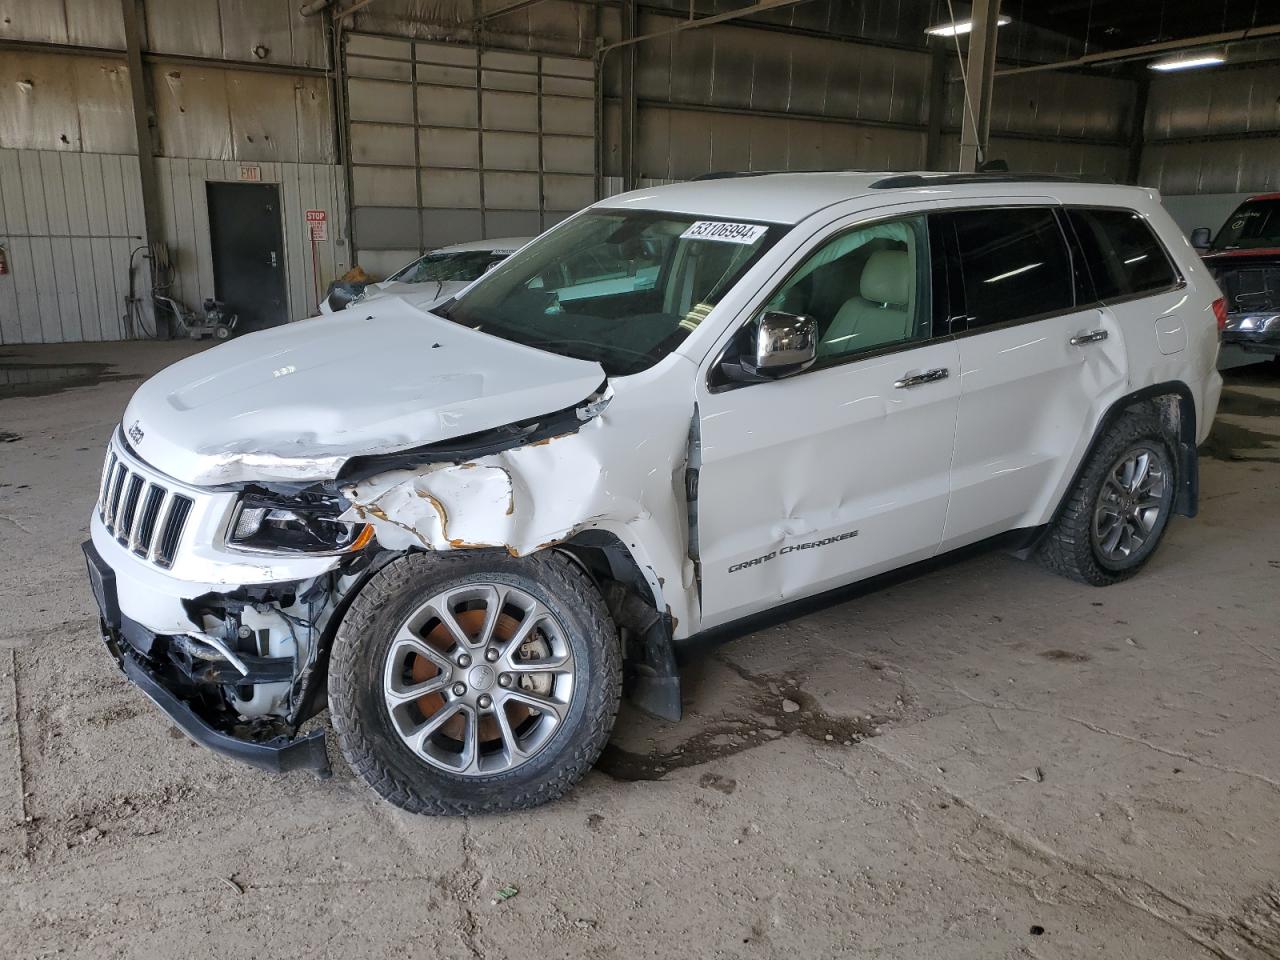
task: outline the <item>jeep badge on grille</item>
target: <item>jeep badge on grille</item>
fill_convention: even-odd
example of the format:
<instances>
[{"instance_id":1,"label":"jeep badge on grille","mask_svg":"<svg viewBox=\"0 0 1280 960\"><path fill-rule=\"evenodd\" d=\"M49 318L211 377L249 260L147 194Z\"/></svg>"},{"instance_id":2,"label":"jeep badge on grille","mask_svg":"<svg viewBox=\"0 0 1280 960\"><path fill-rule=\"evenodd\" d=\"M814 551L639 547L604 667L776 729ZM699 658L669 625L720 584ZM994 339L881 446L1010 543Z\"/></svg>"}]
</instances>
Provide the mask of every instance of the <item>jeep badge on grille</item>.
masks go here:
<instances>
[{"instance_id":1,"label":"jeep badge on grille","mask_svg":"<svg viewBox=\"0 0 1280 960\"><path fill-rule=\"evenodd\" d=\"M144 432L139 421L136 421L127 428L127 433L133 445L136 446L141 442L144 436Z\"/></svg>"}]
</instances>

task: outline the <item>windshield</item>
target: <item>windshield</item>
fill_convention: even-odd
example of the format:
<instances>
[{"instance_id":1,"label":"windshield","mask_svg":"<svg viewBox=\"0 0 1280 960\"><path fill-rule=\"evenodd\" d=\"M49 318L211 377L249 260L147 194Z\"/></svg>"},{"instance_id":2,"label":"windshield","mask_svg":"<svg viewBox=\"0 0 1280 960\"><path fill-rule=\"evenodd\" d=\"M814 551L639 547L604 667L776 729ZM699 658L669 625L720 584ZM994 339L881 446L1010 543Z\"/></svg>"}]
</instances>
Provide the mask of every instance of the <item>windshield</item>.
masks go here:
<instances>
[{"instance_id":1,"label":"windshield","mask_svg":"<svg viewBox=\"0 0 1280 960\"><path fill-rule=\"evenodd\" d=\"M517 253L441 312L449 319L499 337L571 357L599 362L611 377L643 371L671 352L693 331L751 264L783 234L786 228L754 223L727 222L671 213L600 210L577 216Z\"/></svg>"},{"instance_id":2,"label":"windshield","mask_svg":"<svg viewBox=\"0 0 1280 960\"><path fill-rule=\"evenodd\" d=\"M472 281L483 275L491 266L507 258L509 254L484 250L427 254L392 275L387 280L406 283Z\"/></svg>"},{"instance_id":3,"label":"windshield","mask_svg":"<svg viewBox=\"0 0 1280 960\"><path fill-rule=\"evenodd\" d=\"M1245 202L1229 217L1214 241L1212 249L1233 249L1280 246L1280 198Z\"/></svg>"}]
</instances>

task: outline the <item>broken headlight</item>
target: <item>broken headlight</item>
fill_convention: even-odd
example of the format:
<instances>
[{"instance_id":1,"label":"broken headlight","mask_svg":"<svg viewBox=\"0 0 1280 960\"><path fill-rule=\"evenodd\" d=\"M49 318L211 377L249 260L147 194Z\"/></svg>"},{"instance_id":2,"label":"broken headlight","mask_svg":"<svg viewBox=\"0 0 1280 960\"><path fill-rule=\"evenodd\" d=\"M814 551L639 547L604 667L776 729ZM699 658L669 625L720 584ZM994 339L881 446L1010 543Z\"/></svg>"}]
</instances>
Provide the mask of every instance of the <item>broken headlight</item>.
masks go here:
<instances>
[{"instance_id":1,"label":"broken headlight","mask_svg":"<svg viewBox=\"0 0 1280 960\"><path fill-rule=\"evenodd\" d=\"M258 552L324 554L344 553L360 549L372 539L373 531L369 524L349 523L337 519L343 508L335 502L323 500L270 500L249 494L241 500L226 537L227 544L233 548Z\"/></svg>"}]
</instances>

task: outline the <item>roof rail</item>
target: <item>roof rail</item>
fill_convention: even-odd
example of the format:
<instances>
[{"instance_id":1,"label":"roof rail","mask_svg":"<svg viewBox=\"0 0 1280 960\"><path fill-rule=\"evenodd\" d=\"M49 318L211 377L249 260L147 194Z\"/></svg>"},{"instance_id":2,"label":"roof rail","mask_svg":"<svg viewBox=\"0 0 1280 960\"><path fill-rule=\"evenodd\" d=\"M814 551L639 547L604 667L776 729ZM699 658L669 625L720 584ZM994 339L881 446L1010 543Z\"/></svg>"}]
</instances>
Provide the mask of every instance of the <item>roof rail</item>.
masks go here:
<instances>
[{"instance_id":1,"label":"roof rail","mask_svg":"<svg viewBox=\"0 0 1280 960\"><path fill-rule=\"evenodd\" d=\"M713 171L692 177L688 182L694 182L723 179L758 177L782 174L823 174L846 173L868 173L876 172L852 168L830 168L828 169L771 170L741 171Z\"/></svg>"},{"instance_id":2,"label":"roof rail","mask_svg":"<svg viewBox=\"0 0 1280 960\"><path fill-rule=\"evenodd\" d=\"M1015 183L1060 182L1076 183L1087 182L1108 182L1100 179L1088 180L1076 176L1053 174L1015 174L1003 172L975 173L902 174L885 177L870 184L871 189L888 189L943 185L986 183Z\"/></svg>"},{"instance_id":3,"label":"roof rail","mask_svg":"<svg viewBox=\"0 0 1280 960\"><path fill-rule=\"evenodd\" d=\"M764 176L779 171L729 171L713 171L697 175L691 178L689 182L694 182L725 179L729 179Z\"/></svg>"}]
</instances>

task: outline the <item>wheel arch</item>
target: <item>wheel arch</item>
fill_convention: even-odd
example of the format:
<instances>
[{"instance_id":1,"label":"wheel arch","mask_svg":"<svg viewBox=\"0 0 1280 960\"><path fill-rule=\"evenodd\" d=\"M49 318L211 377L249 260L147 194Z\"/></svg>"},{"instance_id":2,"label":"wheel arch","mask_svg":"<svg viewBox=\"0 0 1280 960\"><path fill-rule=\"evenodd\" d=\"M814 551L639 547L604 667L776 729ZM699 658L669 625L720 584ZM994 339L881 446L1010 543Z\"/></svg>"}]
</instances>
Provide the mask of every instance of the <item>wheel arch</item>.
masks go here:
<instances>
[{"instance_id":1,"label":"wheel arch","mask_svg":"<svg viewBox=\"0 0 1280 960\"><path fill-rule=\"evenodd\" d=\"M1099 418L1089 442L1055 508L1049 525L1056 521L1069 497L1109 429L1125 414L1145 407L1156 410L1169 432L1169 437L1173 444L1178 486L1174 506L1175 512L1193 518L1198 512L1199 468L1196 444L1197 428L1197 412L1193 393L1186 382L1173 380L1142 387L1116 399Z\"/></svg>"},{"instance_id":2,"label":"wheel arch","mask_svg":"<svg viewBox=\"0 0 1280 960\"><path fill-rule=\"evenodd\" d=\"M641 708L661 718L676 721L681 715L680 677L675 652L674 632L676 621L663 597L663 581L635 550L609 529L593 528L581 532L552 548L568 555L592 577L603 596L623 639L624 669L624 695Z\"/></svg>"}]
</instances>

